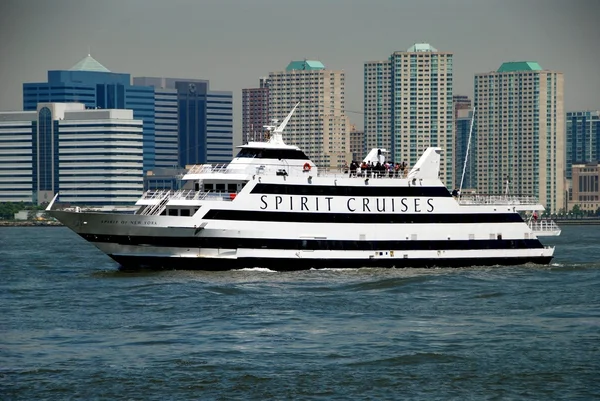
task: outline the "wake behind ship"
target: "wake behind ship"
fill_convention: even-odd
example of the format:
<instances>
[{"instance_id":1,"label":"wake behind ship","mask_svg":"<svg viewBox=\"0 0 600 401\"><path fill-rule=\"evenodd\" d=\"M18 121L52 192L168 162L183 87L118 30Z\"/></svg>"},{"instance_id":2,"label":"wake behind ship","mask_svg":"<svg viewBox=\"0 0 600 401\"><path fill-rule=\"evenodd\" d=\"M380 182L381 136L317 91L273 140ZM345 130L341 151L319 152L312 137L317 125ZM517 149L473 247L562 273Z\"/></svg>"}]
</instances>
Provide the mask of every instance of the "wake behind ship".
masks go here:
<instances>
[{"instance_id":1,"label":"wake behind ship","mask_svg":"<svg viewBox=\"0 0 600 401\"><path fill-rule=\"evenodd\" d=\"M561 230L551 221L526 219L526 213L545 209L532 197L491 196L475 195L454 197L439 178L441 148L429 148L407 174L396 168L385 169L385 150L373 149L363 162L379 168L352 168L347 171L325 171L318 168L298 147L284 144L282 134L297 105L278 127L272 127L269 142L252 142L241 146L238 154L228 165L201 165L192 167L184 177L185 189L177 191L147 191L137 203L138 209L134 214L103 213L59 208L56 195L46 211L126 268L225 270L240 268L265 267L275 270L295 270L315 268L405 267L452 267L488 265L549 264L555 248L544 246L537 237L541 235L558 235Z\"/></svg>"}]
</instances>

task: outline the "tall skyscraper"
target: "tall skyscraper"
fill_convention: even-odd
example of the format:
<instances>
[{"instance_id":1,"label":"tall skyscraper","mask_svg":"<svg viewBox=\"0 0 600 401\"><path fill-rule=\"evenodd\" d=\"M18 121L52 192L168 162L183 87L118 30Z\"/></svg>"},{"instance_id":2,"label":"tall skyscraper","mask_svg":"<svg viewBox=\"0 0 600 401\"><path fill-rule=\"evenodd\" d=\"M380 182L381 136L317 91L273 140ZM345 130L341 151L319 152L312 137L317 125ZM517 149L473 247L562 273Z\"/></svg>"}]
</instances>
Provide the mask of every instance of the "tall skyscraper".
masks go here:
<instances>
[{"instance_id":1,"label":"tall skyscraper","mask_svg":"<svg viewBox=\"0 0 600 401\"><path fill-rule=\"evenodd\" d=\"M554 71L543 70L537 62L508 62L501 65L497 71L475 74L475 102L476 112L475 121L477 165L477 190L486 193L504 193L508 182L509 190L511 194L535 194L548 212L555 213L566 206L565 201L564 172L565 168L565 145L563 83L563 73Z\"/></svg>"},{"instance_id":2,"label":"tall skyscraper","mask_svg":"<svg viewBox=\"0 0 600 401\"><path fill-rule=\"evenodd\" d=\"M443 149L440 171L441 176L448 186L454 185L453 175L454 159L452 90L453 92L453 53L439 51L427 43L417 43L405 51L396 51L385 61L365 62L364 67L364 84L365 130L367 148L382 147L390 149L392 158L395 162L407 161L412 167L427 147L436 146Z\"/></svg>"},{"instance_id":3,"label":"tall skyscraper","mask_svg":"<svg viewBox=\"0 0 600 401\"><path fill-rule=\"evenodd\" d=\"M465 95L453 95L453 102L454 137L454 161L455 159L454 171L455 187L459 189L461 179L463 179L463 187L466 188L474 189L474 182L472 178L474 171L473 154L470 148L469 155L466 154L468 145L470 126L469 116L473 116L468 112L472 109L471 99ZM465 158L469 164L467 172L465 169L465 177L469 172L468 183L464 182L467 177L462 178L462 173L464 168Z\"/></svg>"},{"instance_id":4,"label":"tall skyscraper","mask_svg":"<svg viewBox=\"0 0 600 401\"><path fill-rule=\"evenodd\" d=\"M476 188L476 155L474 152L474 147L469 145L469 137L471 124L473 115L472 111L465 108L457 109L455 124L455 183L454 188L461 188L461 179L462 181L462 190ZM470 144L473 145L473 137Z\"/></svg>"},{"instance_id":5,"label":"tall skyscraper","mask_svg":"<svg viewBox=\"0 0 600 401\"><path fill-rule=\"evenodd\" d=\"M574 111L566 113L566 178L570 180L572 177L572 163L594 162L600 160L600 111Z\"/></svg>"},{"instance_id":6,"label":"tall skyscraper","mask_svg":"<svg viewBox=\"0 0 600 401\"><path fill-rule=\"evenodd\" d=\"M284 131L283 136L286 143L298 146L320 167L337 168L351 162L351 157L348 132L349 128L349 121L345 113L345 73L341 71L327 70L321 62L312 60L291 61L284 71L270 72L269 77L269 117L282 121L297 102L301 101L300 105Z\"/></svg>"},{"instance_id":7,"label":"tall skyscraper","mask_svg":"<svg viewBox=\"0 0 600 401\"><path fill-rule=\"evenodd\" d=\"M205 80L176 78L152 77L134 77L133 82L136 87L152 87L154 91L156 108L155 116L156 158L155 166L159 168L183 168L187 165L207 163L228 163L233 158L233 124L232 91L216 91L210 90L209 81Z\"/></svg>"},{"instance_id":8,"label":"tall skyscraper","mask_svg":"<svg viewBox=\"0 0 600 401\"><path fill-rule=\"evenodd\" d=\"M134 119L132 110L118 109L88 110L82 103L40 103L36 111L0 112L0 201L44 203L49 202L56 193L60 193L59 201L84 206L115 206L134 205L143 192L143 121Z\"/></svg>"},{"instance_id":9,"label":"tall skyscraper","mask_svg":"<svg viewBox=\"0 0 600 401\"><path fill-rule=\"evenodd\" d=\"M250 141L264 141L266 131L265 126L270 124L269 117L269 98L268 79L262 76L258 88L252 88L242 89L242 142L246 143Z\"/></svg>"},{"instance_id":10,"label":"tall skyscraper","mask_svg":"<svg viewBox=\"0 0 600 401\"><path fill-rule=\"evenodd\" d=\"M133 109L134 118L143 120L144 150L144 170L153 169L155 160L154 115L154 88L146 86L131 86L130 74L111 72L88 54L87 56L68 70L60 70L48 71L48 80L44 83L23 83L23 110L28 111L34 111L39 103L60 102L79 102L91 109Z\"/></svg>"}]
</instances>

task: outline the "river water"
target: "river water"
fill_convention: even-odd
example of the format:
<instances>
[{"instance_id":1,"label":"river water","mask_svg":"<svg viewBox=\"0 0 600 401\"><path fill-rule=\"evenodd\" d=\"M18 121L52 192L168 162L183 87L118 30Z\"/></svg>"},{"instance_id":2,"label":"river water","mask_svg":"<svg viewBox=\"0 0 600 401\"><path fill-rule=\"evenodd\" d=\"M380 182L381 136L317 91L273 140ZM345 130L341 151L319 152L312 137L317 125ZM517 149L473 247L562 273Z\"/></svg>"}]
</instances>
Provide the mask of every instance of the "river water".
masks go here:
<instances>
[{"instance_id":1,"label":"river water","mask_svg":"<svg viewBox=\"0 0 600 401\"><path fill-rule=\"evenodd\" d=\"M132 273L120 272L116 264L90 244L63 227L0 227L0 400L78 400L111 399L144 400L349 399L398 400L600 399L600 226L564 226L561 237L543 238L543 242L557 246L552 266L533 266L451 269L374 269L309 271L280 273L258 270L220 272L174 271Z\"/></svg>"}]
</instances>

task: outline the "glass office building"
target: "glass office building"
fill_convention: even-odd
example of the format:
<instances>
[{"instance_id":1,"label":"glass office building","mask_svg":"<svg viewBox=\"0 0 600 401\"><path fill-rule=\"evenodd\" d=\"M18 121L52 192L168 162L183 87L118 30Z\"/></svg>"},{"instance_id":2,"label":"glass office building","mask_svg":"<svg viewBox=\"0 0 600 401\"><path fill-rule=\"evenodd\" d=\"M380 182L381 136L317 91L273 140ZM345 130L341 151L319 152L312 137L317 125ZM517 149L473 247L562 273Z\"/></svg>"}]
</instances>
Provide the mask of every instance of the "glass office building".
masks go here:
<instances>
[{"instance_id":1,"label":"glass office building","mask_svg":"<svg viewBox=\"0 0 600 401\"><path fill-rule=\"evenodd\" d=\"M586 163L597 162L600 157L600 111L575 111L566 113L566 178L570 180L572 177L572 165L576 163Z\"/></svg>"},{"instance_id":2,"label":"glass office building","mask_svg":"<svg viewBox=\"0 0 600 401\"><path fill-rule=\"evenodd\" d=\"M231 91L216 91L210 90L209 81L204 80L156 77L134 77L133 82L136 87L152 87L155 92L155 101L156 107L155 118L156 160L155 167L160 168L183 168L187 165L210 163L229 163L233 157L233 96Z\"/></svg>"},{"instance_id":3,"label":"glass office building","mask_svg":"<svg viewBox=\"0 0 600 401\"><path fill-rule=\"evenodd\" d=\"M28 111L36 110L39 103L47 103L54 102L67 103L76 102L84 104L87 109L133 109L133 117L143 121L144 170L149 170L155 167L155 96L153 87L132 85L130 74L112 72L89 55L68 70L58 70L48 71L48 78L46 83L23 83L23 110Z\"/></svg>"}]
</instances>

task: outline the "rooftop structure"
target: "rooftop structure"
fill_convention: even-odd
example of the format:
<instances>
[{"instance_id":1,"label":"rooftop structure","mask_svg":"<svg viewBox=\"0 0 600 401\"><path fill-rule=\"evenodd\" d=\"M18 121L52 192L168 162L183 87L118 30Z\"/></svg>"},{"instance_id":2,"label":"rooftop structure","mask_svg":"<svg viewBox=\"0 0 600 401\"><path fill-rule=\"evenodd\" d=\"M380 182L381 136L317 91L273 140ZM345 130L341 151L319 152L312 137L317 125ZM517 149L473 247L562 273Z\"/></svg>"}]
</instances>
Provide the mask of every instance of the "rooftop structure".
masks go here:
<instances>
[{"instance_id":1,"label":"rooftop structure","mask_svg":"<svg viewBox=\"0 0 600 401\"><path fill-rule=\"evenodd\" d=\"M498 68L497 72L500 73L512 72L529 71L541 71L542 67L536 62L530 61L520 61L518 62L505 62Z\"/></svg>"},{"instance_id":2,"label":"rooftop structure","mask_svg":"<svg viewBox=\"0 0 600 401\"><path fill-rule=\"evenodd\" d=\"M68 70L73 71L85 71L106 72L111 72L106 67L101 64L96 60L89 54Z\"/></svg>"},{"instance_id":3,"label":"rooftop structure","mask_svg":"<svg viewBox=\"0 0 600 401\"><path fill-rule=\"evenodd\" d=\"M312 60L302 60L300 61L293 61L286 67L286 71L301 70L322 70L326 68L320 61Z\"/></svg>"}]
</instances>

